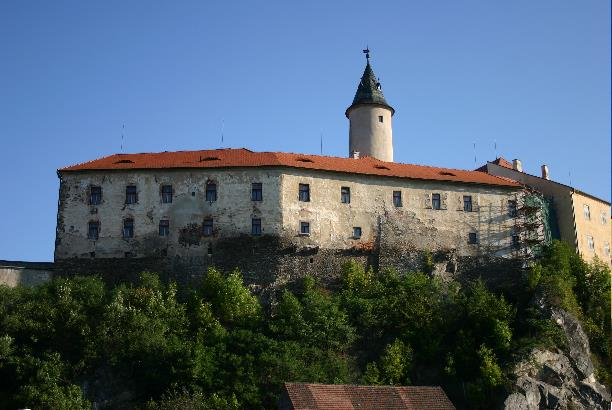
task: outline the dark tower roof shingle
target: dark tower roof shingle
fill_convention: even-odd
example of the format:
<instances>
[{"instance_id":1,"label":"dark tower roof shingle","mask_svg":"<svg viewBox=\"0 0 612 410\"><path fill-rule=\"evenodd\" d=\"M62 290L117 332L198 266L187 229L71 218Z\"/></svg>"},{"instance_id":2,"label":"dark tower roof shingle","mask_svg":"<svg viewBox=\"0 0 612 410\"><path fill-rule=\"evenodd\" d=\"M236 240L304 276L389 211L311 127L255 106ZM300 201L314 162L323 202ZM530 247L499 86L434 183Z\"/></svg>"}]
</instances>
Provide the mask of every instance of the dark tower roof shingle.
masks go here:
<instances>
[{"instance_id":1,"label":"dark tower roof shingle","mask_svg":"<svg viewBox=\"0 0 612 410\"><path fill-rule=\"evenodd\" d=\"M347 108L346 113L348 118L348 113L354 106L362 104L372 104L385 106L392 110L393 114L395 110L387 102L382 92L381 86L369 62L368 61L361 79L351 106Z\"/></svg>"}]
</instances>

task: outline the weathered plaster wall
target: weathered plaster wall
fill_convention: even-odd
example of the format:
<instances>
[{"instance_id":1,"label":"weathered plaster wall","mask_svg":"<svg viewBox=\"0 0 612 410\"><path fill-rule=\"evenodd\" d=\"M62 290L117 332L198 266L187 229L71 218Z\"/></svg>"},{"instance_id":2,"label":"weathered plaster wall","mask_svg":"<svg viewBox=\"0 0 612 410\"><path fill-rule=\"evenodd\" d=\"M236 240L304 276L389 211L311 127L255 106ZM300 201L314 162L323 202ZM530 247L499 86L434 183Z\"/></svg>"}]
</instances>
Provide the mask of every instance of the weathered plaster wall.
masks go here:
<instances>
[{"instance_id":1,"label":"weathered plaster wall","mask_svg":"<svg viewBox=\"0 0 612 410\"><path fill-rule=\"evenodd\" d=\"M572 197L572 201L575 212L576 230L578 246L578 251L583 258L588 261L592 260L597 256L600 260L610 264L610 247L612 240L612 230L610 224L610 206L603 201L599 201L589 196L583 195L578 192L573 192ZM589 249L587 237L589 236L593 237L594 249ZM589 207L590 218L585 216L584 209L585 204Z\"/></svg>"},{"instance_id":2,"label":"weathered plaster wall","mask_svg":"<svg viewBox=\"0 0 612 410\"><path fill-rule=\"evenodd\" d=\"M383 161L392 162L393 158L392 129L392 111L388 108L372 105L361 105L350 109L349 115L350 122L349 133L349 157L355 151L360 152L360 155L365 155L373 157ZM383 122L379 122L379 116L383 116Z\"/></svg>"},{"instance_id":3,"label":"weathered plaster wall","mask_svg":"<svg viewBox=\"0 0 612 410\"><path fill-rule=\"evenodd\" d=\"M54 270L53 263L18 262L12 261L0 261L0 285L14 287L19 285L34 286L48 282L52 279Z\"/></svg>"}]
</instances>

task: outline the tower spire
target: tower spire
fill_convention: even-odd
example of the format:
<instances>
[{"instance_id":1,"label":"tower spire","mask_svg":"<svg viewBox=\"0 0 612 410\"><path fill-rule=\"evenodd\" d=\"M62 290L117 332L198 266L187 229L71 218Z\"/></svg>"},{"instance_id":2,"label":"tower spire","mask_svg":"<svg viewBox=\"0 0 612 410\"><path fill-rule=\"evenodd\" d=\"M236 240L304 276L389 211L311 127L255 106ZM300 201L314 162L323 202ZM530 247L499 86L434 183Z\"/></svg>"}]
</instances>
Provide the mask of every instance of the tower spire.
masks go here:
<instances>
[{"instance_id":1,"label":"tower spire","mask_svg":"<svg viewBox=\"0 0 612 410\"><path fill-rule=\"evenodd\" d=\"M365 47L367 48L363 50L363 52L366 56L366 59L368 65L369 63L370 55L370 51L368 46Z\"/></svg>"}]
</instances>

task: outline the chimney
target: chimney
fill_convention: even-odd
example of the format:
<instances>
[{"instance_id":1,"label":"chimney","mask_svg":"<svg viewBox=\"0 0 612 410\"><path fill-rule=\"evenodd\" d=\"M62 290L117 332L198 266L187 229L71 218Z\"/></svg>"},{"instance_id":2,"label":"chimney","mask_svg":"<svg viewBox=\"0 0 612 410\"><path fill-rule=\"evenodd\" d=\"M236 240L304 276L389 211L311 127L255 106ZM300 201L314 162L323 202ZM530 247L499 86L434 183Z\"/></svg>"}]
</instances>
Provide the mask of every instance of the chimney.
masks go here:
<instances>
[{"instance_id":1,"label":"chimney","mask_svg":"<svg viewBox=\"0 0 612 410\"><path fill-rule=\"evenodd\" d=\"M360 157L360 152L358 151L352 151L352 158L355 159L359 159Z\"/></svg>"},{"instance_id":2,"label":"chimney","mask_svg":"<svg viewBox=\"0 0 612 410\"><path fill-rule=\"evenodd\" d=\"M547 165L545 164L541 166L541 172L542 178L548 180L550 179L549 174L549 169Z\"/></svg>"},{"instance_id":3,"label":"chimney","mask_svg":"<svg viewBox=\"0 0 612 410\"><path fill-rule=\"evenodd\" d=\"M519 172L523 172L522 165L521 161L518 159L514 159L513 162L513 169Z\"/></svg>"}]
</instances>

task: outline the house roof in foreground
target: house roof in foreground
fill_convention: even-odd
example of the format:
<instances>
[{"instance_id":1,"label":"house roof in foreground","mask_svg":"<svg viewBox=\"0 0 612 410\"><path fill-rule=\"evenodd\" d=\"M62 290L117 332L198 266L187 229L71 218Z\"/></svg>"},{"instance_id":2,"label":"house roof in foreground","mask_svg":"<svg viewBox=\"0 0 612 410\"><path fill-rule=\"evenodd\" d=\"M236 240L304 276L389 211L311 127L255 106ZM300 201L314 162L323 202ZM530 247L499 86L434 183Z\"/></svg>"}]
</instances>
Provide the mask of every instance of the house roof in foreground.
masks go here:
<instances>
[{"instance_id":1,"label":"house roof in foreground","mask_svg":"<svg viewBox=\"0 0 612 410\"><path fill-rule=\"evenodd\" d=\"M441 387L417 386L398 387L392 386L361 386L294 383L285 383L285 387L289 401L295 410L318 409L351 410L355 409L364 410L418 410L422 409L437 410L450 410L455 408Z\"/></svg>"},{"instance_id":2,"label":"house roof in foreground","mask_svg":"<svg viewBox=\"0 0 612 410\"><path fill-rule=\"evenodd\" d=\"M494 176L483 172L380 161L372 157L362 157L358 159L316 155L276 152L255 152L242 148L240 149L226 149L128 154L116 154L59 169L60 172L117 170L172 169L255 167L284 167L367 175L371 175L423 180L470 183L512 187L521 187L518 183L509 179Z\"/></svg>"}]
</instances>

